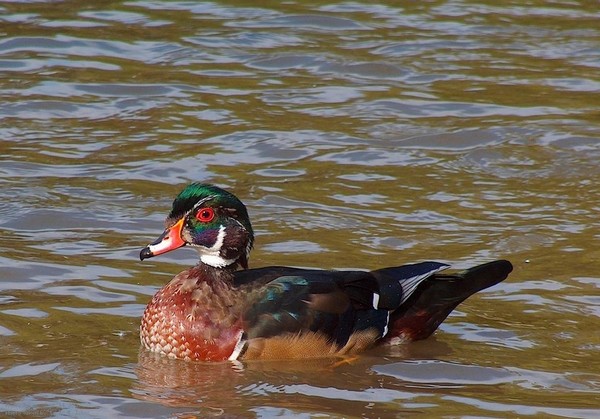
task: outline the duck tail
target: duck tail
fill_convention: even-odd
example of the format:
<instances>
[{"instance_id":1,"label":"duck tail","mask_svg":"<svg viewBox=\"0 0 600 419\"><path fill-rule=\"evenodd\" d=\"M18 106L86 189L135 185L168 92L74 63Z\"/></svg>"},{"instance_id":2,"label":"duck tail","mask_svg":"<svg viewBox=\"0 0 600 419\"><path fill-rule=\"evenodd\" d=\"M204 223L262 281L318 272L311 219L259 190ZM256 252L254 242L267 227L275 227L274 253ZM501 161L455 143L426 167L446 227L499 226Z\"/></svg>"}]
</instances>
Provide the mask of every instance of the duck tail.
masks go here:
<instances>
[{"instance_id":1,"label":"duck tail","mask_svg":"<svg viewBox=\"0 0 600 419\"><path fill-rule=\"evenodd\" d=\"M512 264L506 260L499 260L476 266L455 274L435 274L423 281L407 301L390 314L389 331L385 339L394 342L410 341L424 339L430 336L455 308L462 302L472 295L482 290L497 284L504 280L513 269Z\"/></svg>"}]
</instances>

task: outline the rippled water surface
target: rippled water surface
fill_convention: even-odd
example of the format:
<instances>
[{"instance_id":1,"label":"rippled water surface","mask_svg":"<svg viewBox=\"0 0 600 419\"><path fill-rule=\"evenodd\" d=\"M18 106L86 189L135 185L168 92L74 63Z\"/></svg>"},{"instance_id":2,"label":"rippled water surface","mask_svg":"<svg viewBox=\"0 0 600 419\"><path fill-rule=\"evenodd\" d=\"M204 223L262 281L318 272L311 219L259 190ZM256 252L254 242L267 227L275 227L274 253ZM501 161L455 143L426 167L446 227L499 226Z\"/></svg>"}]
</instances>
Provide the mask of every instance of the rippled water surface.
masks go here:
<instances>
[{"instance_id":1,"label":"rippled water surface","mask_svg":"<svg viewBox=\"0 0 600 419\"><path fill-rule=\"evenodd\" d=\"M324 2L320 1L260 2L92 1L0 1L0 396L0 413L25 417L282 417L383 418L422 415L433 417L598 417L600 406L600 108L600 9L597 2L535 1ZM143 308L156 289L197 258L193 251L184 249L140 264L138 250L157 236L174 195L187 181L210 181L235 191L247 204L258 235L251 266L274 264L330 268L372 268L434 258L463 268L495 258L510 258L516 269L507 281L468 300L455 311L431 339L399 347L378 349L334 369L329 361L202 365L158 359L139 351L138 327Z\"/></svg>"}]
</instances>

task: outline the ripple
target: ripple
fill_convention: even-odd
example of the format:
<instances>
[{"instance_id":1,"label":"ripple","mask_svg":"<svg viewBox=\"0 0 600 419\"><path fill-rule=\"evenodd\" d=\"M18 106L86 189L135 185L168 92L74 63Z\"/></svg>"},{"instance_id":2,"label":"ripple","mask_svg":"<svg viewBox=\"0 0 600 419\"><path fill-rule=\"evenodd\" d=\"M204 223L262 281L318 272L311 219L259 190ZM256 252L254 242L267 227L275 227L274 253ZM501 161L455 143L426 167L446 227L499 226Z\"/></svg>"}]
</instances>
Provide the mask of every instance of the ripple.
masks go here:
<instances>
[{"instance_id":1,"label":"ripple","mask_svg":"<svg viewBox=\"0 0 600 419\"><path fill-rule=\"evenodd\" d=\"M153 20L144 14L132 12L108 10L99 10L95 11L91 10L89 11L79 12L78 15L84 18L106 21L112 24L116 22L126 24L150 24L154 26L161 24L167 24L167 21L159 21Z\"/></svg>"},{"instance_id":2,"label":"ripple","mask_svg":"<svg viewBox=\"0 0 600 419\"><path fill-rule=\"evenodd\" d=\"M295 30L302 29L318 30L324 32L351 30L368 30L369 28L363 24L349 19L339 17L313 14L308 14L304 15L290 15L273 17L243 22L237 22L234 26L250 28L277 28L281 27Z\"/></svg>"},{"instance_id":3,"label":"ripple","mask_svg":"<svg viewBox=\"0 0 600 419\"><path fill-rule=\"evenodd\" d=\"M373 366L373 371L380 374L393 376L398 379L414 383L420 383L427 387L443 385L450 388L454 388L469 384L497 385L513 381L514 375L502 368L497 368L485 367L474 365L463 365L439 361L420 361L416 362L406 362L377 366Z\"/></svg>"},{"instance_id":4,"label":"ripple","mask_svg":"<svg viewBox=\"0 0 600 419\"><path fill-rule=\"evenodd\" d=\"M133 296L129 295L101 290L90 286L74 285L70 286L58 286L46 287L43 292L57 296L72 296L77 298L100 303L117 302L132 301L136 299Z\"/></svg>"},{"instance_id":5,"label":"ripple","mask_svg":"<svg viewBox=\"0 0 600 419\"><path fill-rule=\"evenodd\" d=\"M207 48L214 48L218 49L225 48L243 48L246 50L259 50L299 46L307 43L303 38L289 34L266 32L245 32L225 33L219 37L186 37L184 41ZM231 51L235 54L242 54L242 51Z\"/></svg>"},{"instance_id":6,"label":"ripple","mask_svg":"<svg viewBox=\"0 0 600 419\"><path fill-rule=\"evenodd\" d=\"M121 69L121 67L114 64L91 60L79 61L75 61L71 59L67 59L47 58L43 59L30 59L26 60L10 59L0 59L0 69L4 71L27 72L35 72L47 68L54 68L58 67L63 68L88 69L93 69L105 71L117 71Z\"/></svg>"},{"instance_id":7,"label":"ripple","mask_svg":"<svg viewBox=\"0 0 600 419\"><path fill-rule=\"evenodd\" d=\"M145 308L145 304L125 304L115 307L76 307L54 306L53 309L59 310L80 315L90 315L94 314L101 315L107 315L121 317L128 317L138 319L140 318Z\"/></svg>"},{"instance_id":8,"label":"ripple","mask_svg":"<svg viewBox=\"0 0 600 419\"><path fill-rule=\"evenodd\" d=\"M43 318L48 316L48 313L38 309L34 308L25 308L21 309L3 310L2 309L1 313L17 316L28 318Z\"/></svg>"},{"instance_id":9,"label":"ripple","mask_svg":"<svg viewBox=\"0 0 600 419\"><path fill-rule=\"evenodd\" d=\"M491 412L502 412L519 415L555 415L560 417L579 418L593 418L598 411L592 407L590 409L582 408L570 408L550 407L546 405L527 405L511 403L493 402L488 402L473 398L454 396L447 396L446 399L455 402L468 405Z\"/></svg>"},{"instance_id":10,"label":"ripple","mask_svg":"<svg viewBox=\"0 0 600 419\"><path fill-rule=\"evenodd\" d=\"M14 366L8 369L3 370L0 374L0 378L22 377L25 376L34 376L50 372L56 369L60 364L58 363L38 364L29 363L25 364Z\"/></svg>"},{"instance_id":11,"label":"ripple","mask_svg":"<svg viewBox=\"0 0 600 419\"><path fill-rule=\"evenodd\" d=\"M327 250L321 246L317 243L309 241L292 240L294 241L288 241L272 243L262 246L262 250L264 251L280 253L318 253Z\"/></svg>"}]
</instances>

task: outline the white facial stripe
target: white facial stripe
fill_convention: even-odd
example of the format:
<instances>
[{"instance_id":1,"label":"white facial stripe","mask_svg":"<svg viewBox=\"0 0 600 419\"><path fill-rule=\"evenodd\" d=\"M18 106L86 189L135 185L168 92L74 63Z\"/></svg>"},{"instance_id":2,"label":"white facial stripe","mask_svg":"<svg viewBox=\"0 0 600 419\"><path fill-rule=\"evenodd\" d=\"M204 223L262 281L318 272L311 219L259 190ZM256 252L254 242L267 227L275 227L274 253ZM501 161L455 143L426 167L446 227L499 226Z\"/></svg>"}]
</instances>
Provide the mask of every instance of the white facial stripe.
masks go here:
<instances>
[{"instance_id":1,"label":"white facial stripe","mask_svg":"<svg viewBox=\"0 0 600 419\"><path fill-rule=\"evenodd\" d=\"M221 225L220 224L219 231L216 242L209 249L209 250L214 252L219 253L223 244L225 236L226 236L226 230L225 226Z\"/></svg>"},{"instance_id":2,"label":"white facial stripe","mask_svg":"<svg viewBox=\"0 0 600 419\"><path fill-rule=\"evenodd\" d=\"M211 195L211 196L206 197L196 203L191 210L186 213L187 214L191 213L189 212L194 212L196 209L215 197L215 195Z\"/></svg>"},{"instance_id":3,"label":"white facial stripe","mask_svg":"<svg viewBox=\"0 0 600 419\"><path fill-rule=\"evenodd\" d=\"M207 265L215 267L220 268L230 265L234 263L236 259L226 259L220 256L220 251L223 245L226 234L226 230L225 226L221 225L218 232L217 239L213 245L209 248L201 246L197 247L200 254L200 260Z\"/></svg>"},{"instance_id":4,"label":"white facial stripe","mask_svg":"<svg viewBox=\"0 0 600 419\"><path fill-rule=\"evenodd\" d=\"M236 259L226 259L221 257L217 255L212 255L200 254L200 260L205 264L214 267L218 268L222 268L230 265L234 263Z\"/></svg>"}]
</instances>

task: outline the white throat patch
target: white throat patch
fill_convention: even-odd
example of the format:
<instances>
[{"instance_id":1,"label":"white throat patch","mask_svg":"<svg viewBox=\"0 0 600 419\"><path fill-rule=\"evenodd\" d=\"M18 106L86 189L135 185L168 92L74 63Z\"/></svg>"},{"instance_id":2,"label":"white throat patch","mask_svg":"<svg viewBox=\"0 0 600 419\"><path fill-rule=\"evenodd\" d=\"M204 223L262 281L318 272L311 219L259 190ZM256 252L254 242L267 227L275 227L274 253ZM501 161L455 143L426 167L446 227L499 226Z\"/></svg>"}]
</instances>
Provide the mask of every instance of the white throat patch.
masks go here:
<instances>
[{"instance_id":1,"label":"white throat patch","mask_svg":"<svg viewBox=\"0 0 600 419\"><path fill-rule=\"evenodd\" d=\"M220 256L220 252L223 245L226 234L226 228L222 224L219 228L217 239L213 245L209 248L201 246L198 246L197 249L200 254L200 258L201 262L207 265L218 268L222 268L230 265L234 263L236 259L226 259Z\"/></svg>"}]
</instances>

